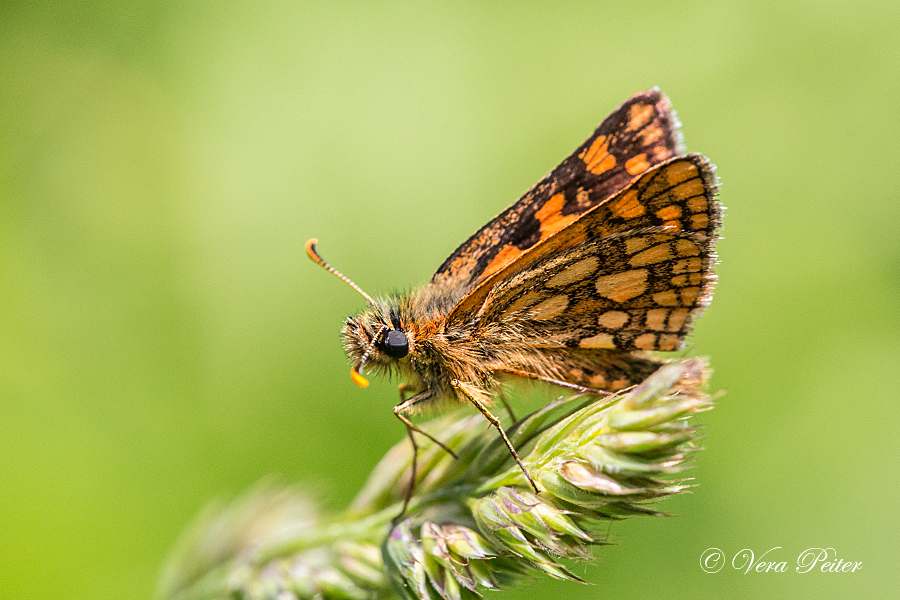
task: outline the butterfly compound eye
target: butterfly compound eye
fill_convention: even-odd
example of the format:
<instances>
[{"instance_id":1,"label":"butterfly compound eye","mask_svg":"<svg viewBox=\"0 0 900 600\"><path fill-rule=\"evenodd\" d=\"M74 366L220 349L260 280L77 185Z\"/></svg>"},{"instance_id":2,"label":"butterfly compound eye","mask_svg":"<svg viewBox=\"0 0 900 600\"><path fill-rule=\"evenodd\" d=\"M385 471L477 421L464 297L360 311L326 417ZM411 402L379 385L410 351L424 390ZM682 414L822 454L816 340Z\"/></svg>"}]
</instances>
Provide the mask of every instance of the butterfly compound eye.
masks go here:
<instances>
[{"instance_id":1,"label":"butterfly compound eye","mask_svg":"<svg viewBox=\"0 0 900 600\"><path fill-rule=\"evenodd\" d=\"M386 354L392 358L399 359L405 357L409 352L409 343L406 335L403 331L395 329L388 332L384 338L383 347Z\"/></svg>"}]
</instances>

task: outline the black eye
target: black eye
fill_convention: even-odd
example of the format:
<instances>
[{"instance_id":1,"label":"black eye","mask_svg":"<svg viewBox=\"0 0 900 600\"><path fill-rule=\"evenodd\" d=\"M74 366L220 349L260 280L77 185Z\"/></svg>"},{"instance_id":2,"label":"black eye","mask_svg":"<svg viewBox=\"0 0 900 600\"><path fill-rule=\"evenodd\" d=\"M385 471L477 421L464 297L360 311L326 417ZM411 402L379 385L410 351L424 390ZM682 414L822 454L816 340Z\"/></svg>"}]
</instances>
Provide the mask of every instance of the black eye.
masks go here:
<instances>
[{"instance_id":1,"label":"black eye","mask_svg":"<svg viewBox=\"0 0 900 600\"><path fill-rule=\"evenodd\" d=\"M386 354L392 358L399 359L405 357L409 352L409 343L406 335L402 330L395 329L387 332L383 342L383 348Z\"/></svg>"}]
</instances>

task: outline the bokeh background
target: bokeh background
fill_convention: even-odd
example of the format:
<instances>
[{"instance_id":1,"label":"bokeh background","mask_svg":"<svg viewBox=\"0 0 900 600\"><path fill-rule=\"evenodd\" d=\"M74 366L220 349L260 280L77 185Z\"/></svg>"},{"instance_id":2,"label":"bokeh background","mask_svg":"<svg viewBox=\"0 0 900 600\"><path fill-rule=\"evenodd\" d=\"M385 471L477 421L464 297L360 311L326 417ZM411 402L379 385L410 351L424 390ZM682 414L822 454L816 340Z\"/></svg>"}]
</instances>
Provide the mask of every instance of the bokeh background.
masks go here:
<instances>
[{"instance_id":1,"label":"bokeh background","mask_svg":"<svg viewBox=\"0 0 900 600\"><path fill-rule=\"evenodd\" d=\"M620 544L599 550L600 563L582 570L593 586L546 582L506 598L889 598L900 585L897 497L900 467L897 377L900 372L900 143L900 3L843 1L479 3L127 2L101 2L3 2L0 8L0 598L149 599L162 562L185 525L213 497L238 493L269 473L310 486L326 510L338 510L352 498L375 461L404 434L390 411L397 391L383 380L364 391L352 385L337 336L342 319L363 306L357 294L306 260L302 243L315 235L326 258L372 293L422 284L456 245L511 202L573 150L629 94L657 85L673 99L689 147L717 163L727 212L715 302L696 328L691 353L712 357L714 389L727 391L716 410L702 417L708 435L693 472L700 487L663 505L678 518L637 519L611 526ZM864 564L855 574L702 572L699 557L708 547L773 554L791 565L807 547L833 547L839 557Z\"/></svg>"}]
</instances>

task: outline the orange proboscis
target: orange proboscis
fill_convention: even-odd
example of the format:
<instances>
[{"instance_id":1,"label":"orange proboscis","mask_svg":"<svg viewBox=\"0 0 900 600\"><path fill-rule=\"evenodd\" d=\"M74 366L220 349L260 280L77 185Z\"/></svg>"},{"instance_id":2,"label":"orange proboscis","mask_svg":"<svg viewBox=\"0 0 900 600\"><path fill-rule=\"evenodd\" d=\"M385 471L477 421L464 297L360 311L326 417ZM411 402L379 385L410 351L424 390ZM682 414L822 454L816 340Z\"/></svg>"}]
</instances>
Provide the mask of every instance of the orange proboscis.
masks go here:
<instances>
[{"instance_id":1,"label":"orange proboscis","mask_svg":"<svg viewBox=\"0 0 900 600\"><path fill-rule=\"evenodd\" d=\"M351 368L351 377L354 383L360 387L365 388L369 386L369 381L360 373L355 368Z\"/></svg>"}]
</instances>

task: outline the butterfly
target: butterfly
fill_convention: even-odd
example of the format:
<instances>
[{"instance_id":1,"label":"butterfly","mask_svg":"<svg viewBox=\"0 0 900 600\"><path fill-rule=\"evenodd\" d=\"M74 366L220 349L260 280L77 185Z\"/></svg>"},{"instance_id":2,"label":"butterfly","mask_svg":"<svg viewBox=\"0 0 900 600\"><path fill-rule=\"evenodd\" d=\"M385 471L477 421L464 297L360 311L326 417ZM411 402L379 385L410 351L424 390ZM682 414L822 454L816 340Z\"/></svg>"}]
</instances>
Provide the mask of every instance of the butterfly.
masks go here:
<instances>
[{"instance_id":1,"label":"butterfly","mask_svg":"<svg viewBox=\"0 0 900 600\"><path fill-rule=\"evenodd\" d=\"M398 374L405 380L394 414L403 422L414 449L412 472L401 516L411 497L416 476L416 432L430 439L455 456L452 450L409 420L418 411L448 402L471 404L495 427L534 490L539 491L509 440L499 419L490 412L502 381L511 378L540 381L581 392L609 394L640 383L666 361L652 352L680 350L693 321L710 302L716 278L713 270L721 213L714 167L700 154L684 154L678 123L668 99L657 88L634 95L607 117L581 146L512 205L471 236L445 260L427 285L405 294L374 299L318 256L315 238L307 242L306 251L313 260L352 286L368 300L366 310L345 322L341 333L345 350L354 363L350 375L361 388L369 385L362 369L381 374Z\"/></svg>"}]
</instances>

